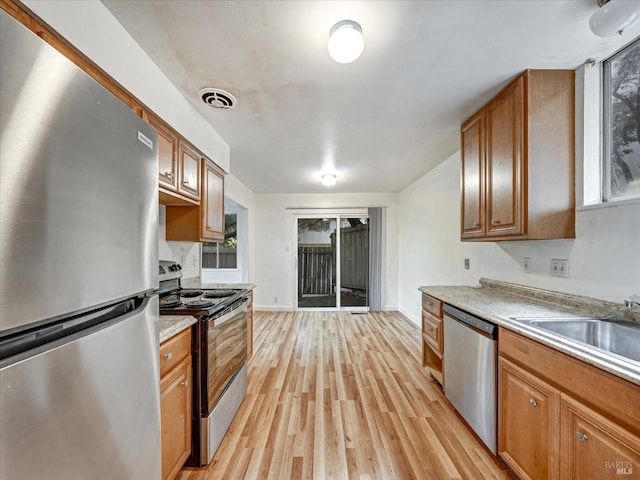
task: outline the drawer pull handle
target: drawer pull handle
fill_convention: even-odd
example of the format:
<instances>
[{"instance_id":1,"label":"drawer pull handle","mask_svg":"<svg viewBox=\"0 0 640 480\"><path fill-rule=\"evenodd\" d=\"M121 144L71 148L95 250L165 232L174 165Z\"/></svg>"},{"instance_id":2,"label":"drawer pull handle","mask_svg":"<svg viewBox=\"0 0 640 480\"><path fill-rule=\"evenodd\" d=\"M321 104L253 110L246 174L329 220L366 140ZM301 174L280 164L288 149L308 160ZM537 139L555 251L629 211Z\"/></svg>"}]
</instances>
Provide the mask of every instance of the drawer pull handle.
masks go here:
<instances>
[{"instance_id":1,"label":"drawer pull handle","mask_svg":"<svg viewBox=\"0 0 640 480\"><path fill-rule=\"evenodd\" d=\"M577 440L580 442L584 442L588 440L588 436L580 432L577 432L576 435Z\"/></svg>"},{"instance_id":2,"label":"drawer pull handle","mask_svg":"<svg viewBox=\"0 0 640 480\"><path fill-rule=\"evenodd\" d=\"M173 356L172 352L168 352L170 353L164 354L164 358L168 360L170 360L174 357Z\"/></svg>"},{"instance_id":3,"label":"drawer pull handle","mask_svg":"<svg viewBox=\"0 0 640 480\"><path fill-rule=\"evenodd\" d=\"M529 400L529 402L532 407L536 407L537 405L537 404L536 400L532 398L532 399Z\"/></svg>"},{"instance_id":4,"label":"drawer pull handle","mask_svg":"<svg viewBox=\"0 0 640 480\"><path fill-rule=\"evenodd\" d=\"M182 382L181 381L181 385L184 387L188 387L189 386L189 382L190 381L186 380Z\"/></svg>"}]
</instances>

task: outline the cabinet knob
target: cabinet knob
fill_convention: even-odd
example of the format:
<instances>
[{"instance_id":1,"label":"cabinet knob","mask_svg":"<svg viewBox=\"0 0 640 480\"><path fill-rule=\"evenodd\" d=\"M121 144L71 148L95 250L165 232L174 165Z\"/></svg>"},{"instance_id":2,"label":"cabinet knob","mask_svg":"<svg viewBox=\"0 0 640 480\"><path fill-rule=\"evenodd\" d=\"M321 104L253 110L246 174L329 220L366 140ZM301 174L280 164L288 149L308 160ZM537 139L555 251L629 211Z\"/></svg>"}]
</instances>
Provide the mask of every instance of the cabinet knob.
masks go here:
<instances>
[{"instance_id":1,"label":"cabinet knob","mask_svg":"<svg viewBox=\"0 0 640 480\"><path fill-rule=\"evenodd\" d=\"M492 219L491 222L492 225L497 225L501 223L500 220L496 219Z\"/></svg>"},{"instance_id":2,"label":"cabinet knob","mask_svg":"<svg viewBox=\"0 0 640 480\"><path fill-rule=\"evenodd\" d=\"M532 407L536 407L537 405L537 404L536 400L532 398L532 399L529 400L529 402Z\"/></svg>"},{"instance_id":3,"label":"cabinet knob","mask_svg":"<svg viewBox=\"0 0 640 480\"><path fill-rule=\"evenodd\" d=\"M170 353L164 354L164 358L168 360L170 360L174 357L173 356L172 352L168 352Z\"/></svg>"},{"instance_id":4,"label":"cabinet knob","mask_svg":"<svg viewBox=\"0 0 640 480\"><path fill-rule=\"evenodd\" d=\"M475 221L473 225L475 227L479 227L479 221Z\"/></svg>"},{"instance_id":5,"label":"cabinet knob","mask_svg":"<svg viewBox=\"0 0 640 480\"><path fill-rule=\"evenodd\" d=\"M185 178L183 181L184 186L185 185L189 185L189 183L188 179Z\"/></svg>"},{"instance_id":6,"label":"cabinet knob","mask_svg":"<svg viewBox=\"0 0 640 480\"><path fill-rule=\"evenodd\" d=\"M173 179L174 175L172 172L166 171L162 174L165 176L171 179Z\"/></svg>"},{"instance_id":7,"label":"cabinet knob","mask_svg":"<svg viewBox=\"0 0 640 480\"><path fill-rule=\"evenodd\" d=\"M184 387L188 387L189 386L189 382L190 381L186 380L182 382L181 381L181 385Z\"/></svg>"},{"instance_id":8,"label":"cabinet knob","mask_svg":"<svg viewBox=\"0 0 640 480\"><path fill-rule=\"evenodd\" d=\"M576 435L577 440L580 442L584 442L588 440L588 436L580 432L577 432Z\"/></svg>"}]
</instances>

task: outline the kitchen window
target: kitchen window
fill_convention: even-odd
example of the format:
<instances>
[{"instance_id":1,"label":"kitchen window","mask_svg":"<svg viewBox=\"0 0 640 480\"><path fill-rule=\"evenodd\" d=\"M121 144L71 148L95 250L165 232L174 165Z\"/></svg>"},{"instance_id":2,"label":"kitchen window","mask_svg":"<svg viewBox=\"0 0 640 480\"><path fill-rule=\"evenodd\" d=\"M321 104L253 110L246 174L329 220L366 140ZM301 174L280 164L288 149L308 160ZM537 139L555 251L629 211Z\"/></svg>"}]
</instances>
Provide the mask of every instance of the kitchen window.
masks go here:
<instances>
[{"instance_id":1,"label":"kitchen window","mask_svg":"<svg viewBox=\"0 0 640 480\"><path fill-rule=\"evenodd\" d=\"M202 267L206 269L238 269L238 260L237 249L238 245L237 228L237 213L225 214L225 233L223 242L204 242L202 246L202 252L203 262Z\"/></svg>"},{"instance_id":2,"label":"kitchen window","mask_svg":"<svg viewBox=\"0 0 640 480\"><path fill-rule=\"evenodd\" d=\"M603 185L604 201L613 201L640 198L640 67L640 40L636 40L603 62L604 74L604 83L603 160Z\"/></svg>"}]
</instances>

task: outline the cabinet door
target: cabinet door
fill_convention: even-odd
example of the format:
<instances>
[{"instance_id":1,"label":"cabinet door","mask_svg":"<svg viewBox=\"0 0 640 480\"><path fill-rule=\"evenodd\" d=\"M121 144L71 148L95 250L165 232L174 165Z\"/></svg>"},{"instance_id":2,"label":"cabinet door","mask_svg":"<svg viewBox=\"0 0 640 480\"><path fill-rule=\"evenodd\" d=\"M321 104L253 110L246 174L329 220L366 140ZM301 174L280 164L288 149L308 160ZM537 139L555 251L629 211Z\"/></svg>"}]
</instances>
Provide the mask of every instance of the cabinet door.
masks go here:
<instances>
[{"instance_id":1,"label":"cabinet door","mask_svg":"<svg viewBox=\"0 0 640 480\"><path fill-rule=\"evenodd\" d=\"M155 129L158 135L158 175L159 185L169 190L177 191L177 151L178 139L174 132L162 122L154 116L145 111L142 118Z\"/></svg>"},{"instance_id":2,"label":"cabinet door","mask_svg":"<svg viewBox=\"0 0 640 480\"><path fill-rule=\"evenodd\" d=\"M192 147L181 141L179 144L179 170L180 174L179 178L178 189L179 193L196 200L200 200L200 172L201 156Z\"/></svg>"},{"instance_id":3,"label":"cabinet door","mask_svg":"<svg viewBox=\"0 0 640 480\"><path fill-rule=\"evenodd\" d=\"M487 199L487 236L520 235L526 234L525 216L526 196L524 146L524 78L520 77L488 106L486 111L487 133L487 168L486 177Z\"/></svg>"},{"instance_id":4,"label":"cabinet door","mask_svg":"<svg viewBox=\"0 0 640 480\"><path fill-rule=\"evenodd\" d=\"M640 479L640 438L623 429L614 423L578 402L567 396L563 395L561 405L561 478L566 479L577 479L581 480L611 478L617 478Z\"/></svg>"},{"instance_id":5,"label":"cabinet door","mask_svg":"<svg viewBox=\"0 0 640 480\"><path fill-rule=\"evenodd\" d=\"M191 359L190 357L161 379L161 418L162 440L162 470L163 480L174 479L191 453L192 391L191 379L192 375Z\"/></svg>"},{"instance_id":6,"label":"cabinet door","mask_svg":"<svg viewBox=\"0 0 640 480\"><path fill-rule=\"evenodd\" d=\"M558 439L560 393L546 383L499 356L498 363L498 453L521 479L558 479L559 467L558 461L559 437Z\"/></svg>"},{"instance_id":7,"label":"cabinet door","mask_svg":"<svg viewBox=\"0 0 640 480\"><path fill-rule=\"evenodd\" d=\"M203 179L204 183L203 194L204 196L201 203L202 225L201 237L206 240L219 241L224 240L224 174L211 160L205 159L203 166Z\"/></svg>"},{"instance_id":8,"label":"cabinet door","mask_svg":"<svg viewBox=\"0 0 640 480\"><path fill-rule=\"evenodd\" d=\"M480 237L484 235L485 221L485 201L484 197L485 173L485 147L484 143L485 113L484 109L470 118L461 128L461 158L462 164L461 207L461 238L468 238Z\"/></svg>"}]
</instances>

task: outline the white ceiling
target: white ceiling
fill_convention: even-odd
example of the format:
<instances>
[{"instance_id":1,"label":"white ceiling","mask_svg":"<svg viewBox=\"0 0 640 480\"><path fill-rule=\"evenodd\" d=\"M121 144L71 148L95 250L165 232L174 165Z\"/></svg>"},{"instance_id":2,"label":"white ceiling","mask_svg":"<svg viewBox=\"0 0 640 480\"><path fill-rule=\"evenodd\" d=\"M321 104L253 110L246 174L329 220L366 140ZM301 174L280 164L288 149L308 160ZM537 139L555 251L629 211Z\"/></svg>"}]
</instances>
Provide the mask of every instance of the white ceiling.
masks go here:
<instances>
[{"instance_id":1,"label":"white ceiling","mask_svg":"<svg viewBox=\"0 0 640 480\"><path fill-rule=\"evenodd\" d=\"M102 0L110 11L231 147L231 172L254 192L399 192L459 149L459 124L500 90L509 80L526 68L576 68L590 57L601 59L640 34L640 25L611 40L597 37L589 31L588 18L597 8L596 0L532 0L360 1L134 1ZM352 19L361 23L366 44L362 57L350 65L337 64L326 53L330 26L343 19ZM196 92L210 86L226 89L238 98L237 108L227 111L214 109L201 103ZM319 184L322 169L335 169L339 183L330 189Z\"/></svg>"}]
</instances>

